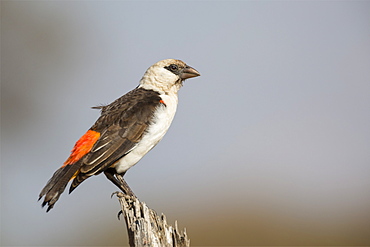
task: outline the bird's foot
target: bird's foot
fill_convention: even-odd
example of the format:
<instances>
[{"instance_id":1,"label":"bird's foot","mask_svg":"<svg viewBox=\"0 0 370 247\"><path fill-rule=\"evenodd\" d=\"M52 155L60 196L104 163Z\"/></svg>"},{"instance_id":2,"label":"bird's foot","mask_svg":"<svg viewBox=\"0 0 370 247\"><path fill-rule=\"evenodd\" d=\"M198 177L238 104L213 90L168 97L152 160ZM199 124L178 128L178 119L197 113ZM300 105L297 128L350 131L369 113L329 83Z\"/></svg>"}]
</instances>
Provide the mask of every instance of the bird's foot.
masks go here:
<instances>
[{"instance_id":1,"label":"bird's foot","mask_svg":"<svg viewBox=\"0 0 370 247\"><path fill-rule=\"evenodd\" d=\"M115 191L117 192L113 192L111 195L111 199L115 194L118 198L120 198L125 196L125 194L119 191Z\"/></svg>"},{"instance_id":2,"label":"bird's foot","mask_svg":"<svg viewBox=\"0 0 370 247\"><path fill-rule=\"evenodd\" d=\"M127 201L132 201L132 199L136 199L137 197L134 195L125 194L125 193L119 191L115 191L117 192L113 192L111 195L111 199L115 194L118 198L123 198Z\"/></svg>"}]
</instances>

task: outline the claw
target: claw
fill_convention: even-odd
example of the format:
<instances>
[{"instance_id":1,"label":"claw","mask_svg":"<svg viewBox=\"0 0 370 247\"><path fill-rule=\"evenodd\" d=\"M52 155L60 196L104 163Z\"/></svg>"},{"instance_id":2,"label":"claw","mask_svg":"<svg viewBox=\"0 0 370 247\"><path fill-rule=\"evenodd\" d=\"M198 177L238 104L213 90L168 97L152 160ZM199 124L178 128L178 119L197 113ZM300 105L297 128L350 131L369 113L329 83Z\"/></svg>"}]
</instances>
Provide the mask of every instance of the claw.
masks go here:
<instances>
[{"instance_id":1,"label":"claw","mask_svg":"<svg viewBox=\"0 0 370 247\"><path fill-rule=\"evenodd\" d=\"M117 191L115 193L114 191L111 195L111 199L115 194L117 197L122 197L125 195L121 192Z\"/></svg>"},{"instance_id":2,"label":"claw","mask_svg":"<svg viewBox=\"0 0 370 247\"><path fill-rule=\"evenodd\" d=\"M120 220L120 216L124 213L123 212L121 209L118 213L117 218L118 216L118 220Z\"/></svg>"}]
</instances>

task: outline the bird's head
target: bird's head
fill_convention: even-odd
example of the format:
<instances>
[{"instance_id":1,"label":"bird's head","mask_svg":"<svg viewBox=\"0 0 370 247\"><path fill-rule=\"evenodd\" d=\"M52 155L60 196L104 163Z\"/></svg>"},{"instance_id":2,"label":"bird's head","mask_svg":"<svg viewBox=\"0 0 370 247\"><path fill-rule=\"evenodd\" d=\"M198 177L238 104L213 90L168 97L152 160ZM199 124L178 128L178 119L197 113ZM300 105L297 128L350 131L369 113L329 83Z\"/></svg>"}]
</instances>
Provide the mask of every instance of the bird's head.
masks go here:
<instances>
[{"instance_id":1,"label":"bird's head","mask_svg":"<svg viewBox=\"0 0 370 247\"><path fill-rule=\"evenodd\" d=\"M198 71L184 63L183 61L174 59L167 59L158 62L148 68L144 75L140 81L140 87L166 93L174 92L175 93L180 89L184 80L194 77L200 76L200 73Z\"/></svg>"}]
</instances>

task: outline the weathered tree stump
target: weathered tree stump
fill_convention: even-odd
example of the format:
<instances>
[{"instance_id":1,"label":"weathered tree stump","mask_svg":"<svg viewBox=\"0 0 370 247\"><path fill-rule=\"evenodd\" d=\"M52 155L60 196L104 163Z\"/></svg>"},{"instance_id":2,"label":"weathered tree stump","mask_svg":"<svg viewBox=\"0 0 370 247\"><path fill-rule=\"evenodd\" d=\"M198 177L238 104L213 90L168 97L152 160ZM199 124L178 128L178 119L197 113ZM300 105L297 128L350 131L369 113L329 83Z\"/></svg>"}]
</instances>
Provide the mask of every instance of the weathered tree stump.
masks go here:
<instances>
[{"instance_id":1,"label":"weathered tree stump","mask_svg":"<svg viewBox=\"0 0 370 247\"><path fill-rule=\"evenodd\" d=\"M140 202L138 198L128 196L120 192L115 192L121 205L122 211L118 214L118 218L122 214L126 222L129 239L129 245L136 247L190 247L190 240L187 236L186 229L180 232L177 225L177 221L175 221L175 227L168 225L164 214L158 216L156 212L148 207L144 202Z\"/></svg>"}]
</instances>

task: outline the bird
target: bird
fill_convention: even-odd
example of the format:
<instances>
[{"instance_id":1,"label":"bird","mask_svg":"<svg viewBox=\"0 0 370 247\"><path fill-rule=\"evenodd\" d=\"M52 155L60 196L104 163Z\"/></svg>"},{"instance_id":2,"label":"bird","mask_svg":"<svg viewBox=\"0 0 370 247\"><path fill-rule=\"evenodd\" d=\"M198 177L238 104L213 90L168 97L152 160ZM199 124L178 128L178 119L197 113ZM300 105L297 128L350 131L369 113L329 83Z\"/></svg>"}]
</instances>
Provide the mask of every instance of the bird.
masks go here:
<instances>
[{"instance_id":1,"label":"bird","mask_svg":"<svg viewBox=\"0 0 370 247\"><path fill-rule=\"evenodd\" d=\"M70 181L72 181L69 190L69 194L89 177L103 173L115 185L128 196L136 196L123 178L128 169L132 167L162 139L169 128L176 112L178 101L178 92L186 79L200 76L199 72L182 61L175 59L165 59L154 64L147 69L136 88L107 105L92 107L101 111L98 119L75 144L70 155L60 168L56 170L39 194L39 200L44 197L42 207L47 206L46 212L50 212Z\"/></svg>"}]
</instances>

